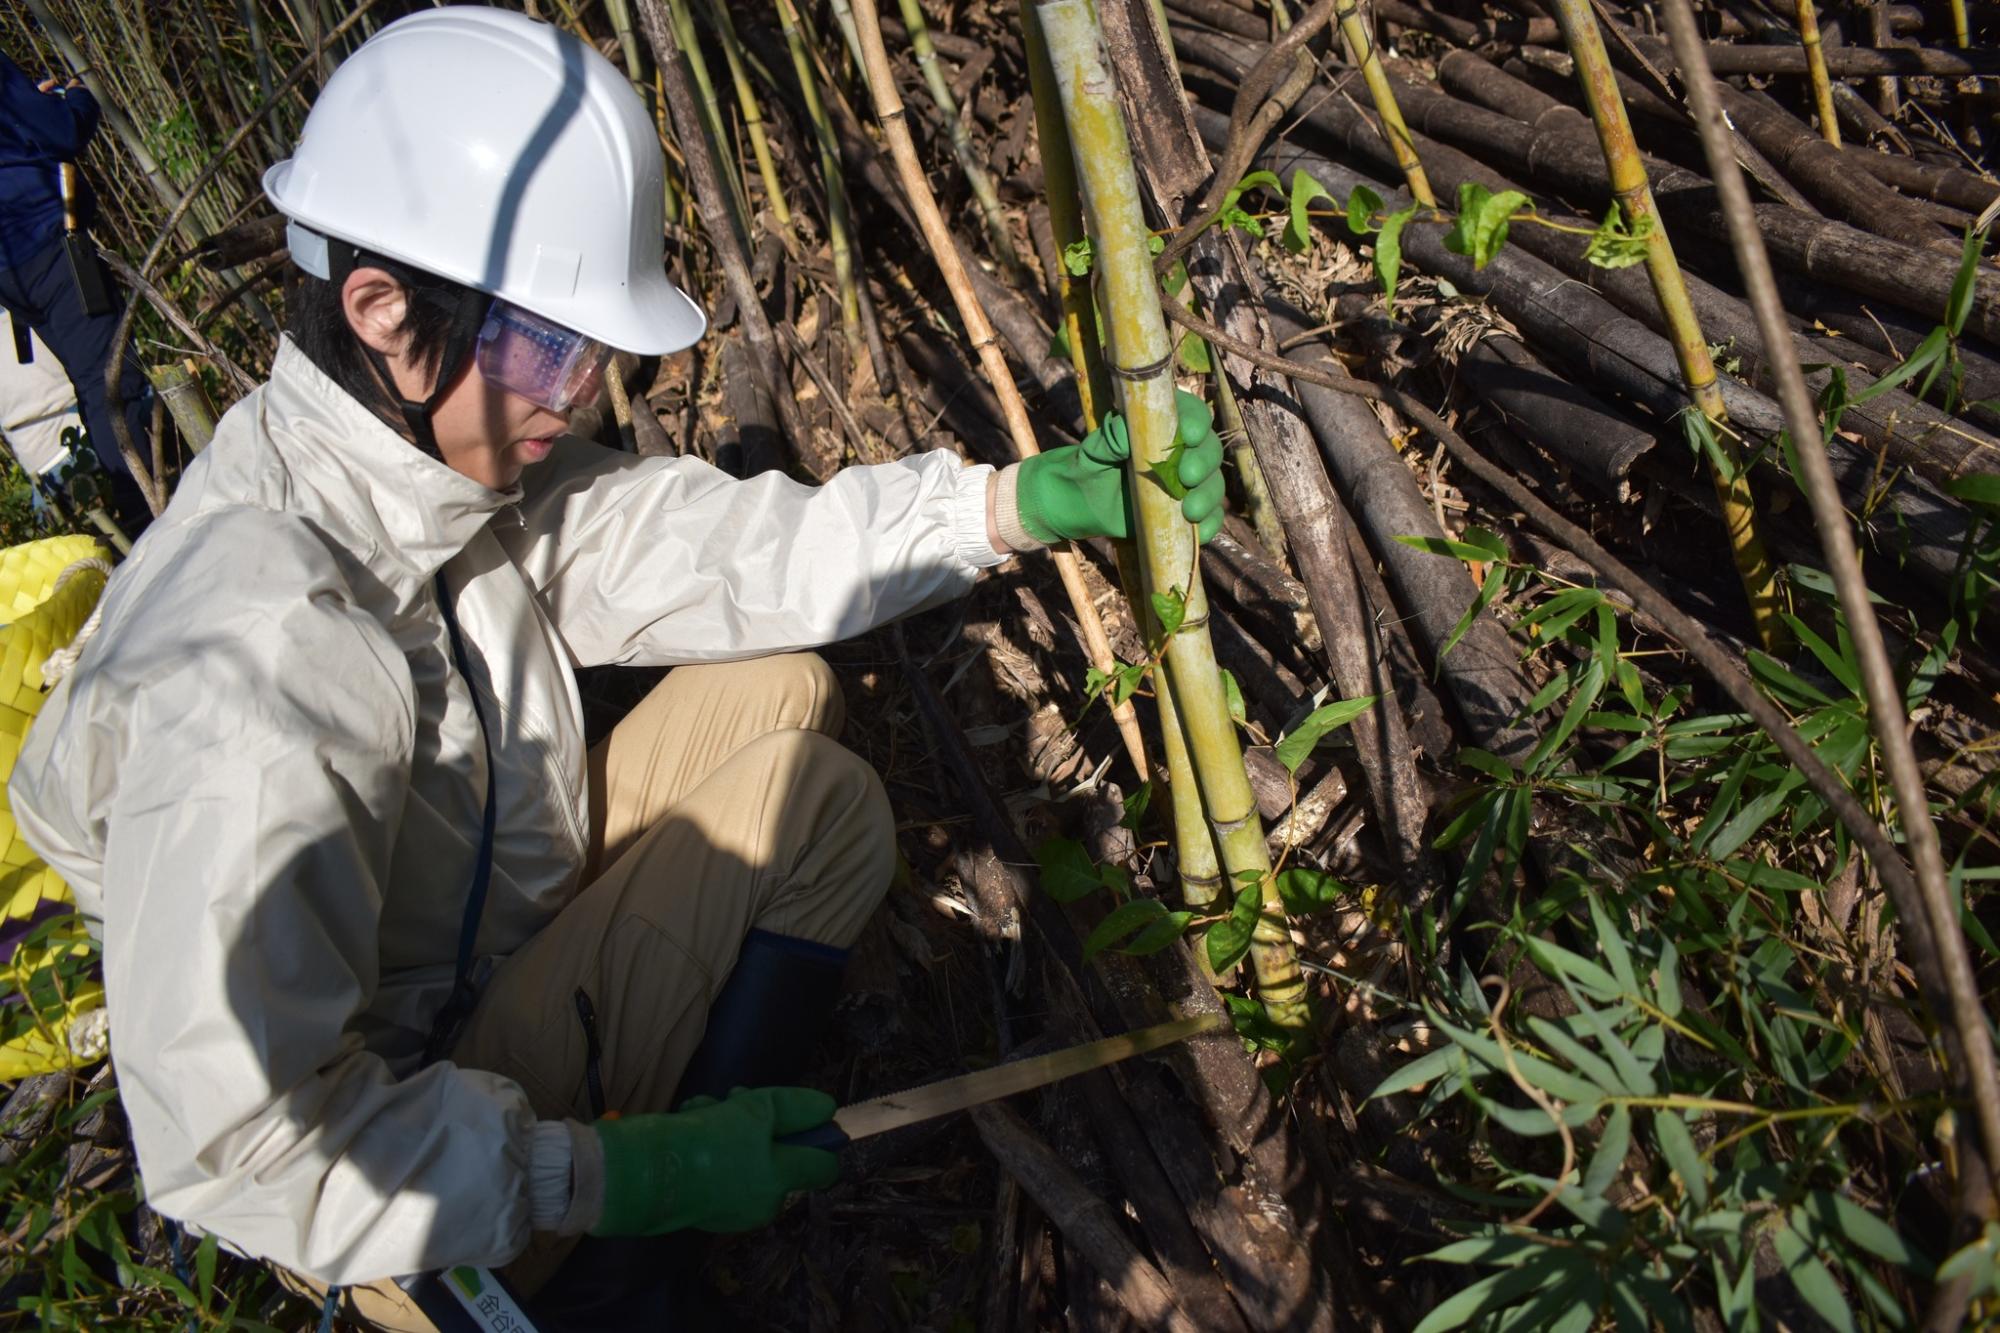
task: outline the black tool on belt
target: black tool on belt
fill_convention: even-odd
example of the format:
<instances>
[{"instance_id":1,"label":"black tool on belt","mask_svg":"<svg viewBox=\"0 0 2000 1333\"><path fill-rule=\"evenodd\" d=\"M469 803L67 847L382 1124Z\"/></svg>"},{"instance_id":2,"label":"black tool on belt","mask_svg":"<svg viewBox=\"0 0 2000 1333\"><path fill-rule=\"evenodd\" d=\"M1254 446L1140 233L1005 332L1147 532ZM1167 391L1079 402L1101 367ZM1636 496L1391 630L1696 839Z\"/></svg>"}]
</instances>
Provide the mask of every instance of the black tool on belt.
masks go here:
<instances>
[{"instance_id":1,"label":"black tool on belt","mask_svg":"<svg viewBox=\"0 0 2000 1333\"><path fill-rule=\"evenodd\" d=\"M85 312L93 317L108 314L116 307L111 288L101 257L81 224L78 207L78 170L74 163L65 162L58 165L64 214L63 239L68 266Z\"/></svg>"}]
</instances>

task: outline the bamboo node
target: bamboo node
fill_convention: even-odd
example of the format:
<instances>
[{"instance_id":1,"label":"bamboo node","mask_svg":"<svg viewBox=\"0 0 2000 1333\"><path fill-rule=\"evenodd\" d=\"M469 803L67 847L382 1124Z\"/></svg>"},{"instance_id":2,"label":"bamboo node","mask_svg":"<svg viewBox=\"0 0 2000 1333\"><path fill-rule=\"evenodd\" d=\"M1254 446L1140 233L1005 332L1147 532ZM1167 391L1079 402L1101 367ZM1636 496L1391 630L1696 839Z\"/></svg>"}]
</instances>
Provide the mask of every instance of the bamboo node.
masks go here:
<instances>
[{"instance_id":1,"label":"bamboo node","mask_svg":"<svg viewBox=\"0 0 2000 1333\"><path fill-rule=\"evenodd\" d=\"M1155 378L1168 371L1173 363L1174 353L1170 351L1156 360L1130 369L1114 365L1108 367L1110 373L1115 377L1130 382L1142 382Z\"/></svg>"}]
</instances>

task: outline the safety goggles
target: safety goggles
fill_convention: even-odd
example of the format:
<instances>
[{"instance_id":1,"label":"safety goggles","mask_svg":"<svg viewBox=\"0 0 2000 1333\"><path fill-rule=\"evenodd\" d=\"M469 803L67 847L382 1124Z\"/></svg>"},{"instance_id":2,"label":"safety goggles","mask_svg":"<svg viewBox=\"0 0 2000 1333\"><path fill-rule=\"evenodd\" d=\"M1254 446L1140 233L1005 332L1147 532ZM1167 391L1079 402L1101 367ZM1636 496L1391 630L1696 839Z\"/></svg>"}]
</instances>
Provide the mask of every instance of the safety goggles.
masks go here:
<instances>
[{"instance_id":1,"label":"safety goggles","mask_svg":"<svg viewBox=\"0 0 2000 1333\"><path fill-rule=\"evenodd\" d=\"M611 349L604 344L497 298L491 305L480 333L476 355L478 368L484 379L556 413L594 399Z\"/></svg>"}]
</instances>

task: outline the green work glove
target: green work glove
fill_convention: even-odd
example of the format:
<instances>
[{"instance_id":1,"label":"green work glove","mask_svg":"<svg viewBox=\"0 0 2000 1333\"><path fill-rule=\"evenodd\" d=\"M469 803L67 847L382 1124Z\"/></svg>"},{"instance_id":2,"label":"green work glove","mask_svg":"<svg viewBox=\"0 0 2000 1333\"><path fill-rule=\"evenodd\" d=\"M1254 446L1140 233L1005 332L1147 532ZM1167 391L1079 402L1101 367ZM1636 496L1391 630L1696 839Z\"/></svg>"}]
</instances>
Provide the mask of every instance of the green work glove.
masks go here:
<instances>
[{"instance_id":1,"label":"green work glove","mask_svg":"<svg viewBox=\"0 0 2000 1333\"><path fill-rule=\"evenodd\" d=\"M1120 415L1112 413L1077 445L1057 448L1021 461L1016 482L1016 508L1022 529L1044 544L1097 536L1125 539L1133 535L1126 484L1130 446L1126 425ZM1176 471L1179 484L1186 489L1180 504L1185 518L1198 526L1200 541L1208 542L1222 526L1224 482L1220 472L1223 450L1204 400L1176 390L1177 441L1183 444Z\"/></svg>"},{"instance_id":2,"label":"green work glove","mask_svg":"<svg viewBox=\"0 0 2000 1333\"><path fill-rule=\"evenodd\" d=\"M838 1177L838 1157L829 1151L776 1143L777 1138L817 1127L831 1118L837 1106L832 1098L816 1090L788 1087L735 1088L726 1101L693 1098L679 1111L600 1120L593 1124L604 1150L605 1196L600 1220L590 1231L599 1236L657 1235L685 1229L719 1232L745 1232L769 1224L790 1192L828 1187Z\"/></svg>"}]
</instances>

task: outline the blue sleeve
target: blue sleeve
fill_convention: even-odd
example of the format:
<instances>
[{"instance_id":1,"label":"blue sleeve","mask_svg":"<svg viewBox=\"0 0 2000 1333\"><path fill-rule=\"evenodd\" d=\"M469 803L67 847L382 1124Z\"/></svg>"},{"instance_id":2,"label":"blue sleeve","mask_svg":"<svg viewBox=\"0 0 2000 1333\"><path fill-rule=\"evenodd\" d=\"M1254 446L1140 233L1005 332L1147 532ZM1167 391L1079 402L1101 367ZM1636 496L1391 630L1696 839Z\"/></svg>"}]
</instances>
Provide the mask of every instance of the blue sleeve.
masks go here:
<instances>
[{"instance_id":1,"label":"blue sleeve","mask_svg":"<svg viewBox=\"0 0 2000 1333\"><path fill-rule=\"evenodd\" d=\"M69 90L65 96L38 92L35 81L10 60L0 55L0 118L26 146L45 152L55 159L70 160L80 154L93 136L99 122L99 106L94 96L81 86Z\"/></svg>"}]
</instances>

